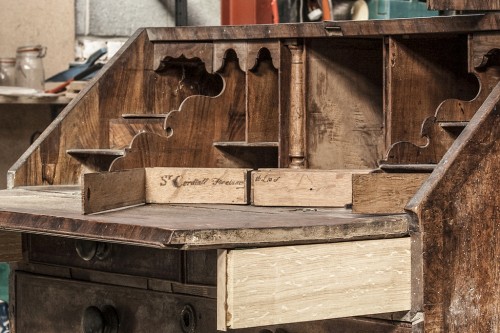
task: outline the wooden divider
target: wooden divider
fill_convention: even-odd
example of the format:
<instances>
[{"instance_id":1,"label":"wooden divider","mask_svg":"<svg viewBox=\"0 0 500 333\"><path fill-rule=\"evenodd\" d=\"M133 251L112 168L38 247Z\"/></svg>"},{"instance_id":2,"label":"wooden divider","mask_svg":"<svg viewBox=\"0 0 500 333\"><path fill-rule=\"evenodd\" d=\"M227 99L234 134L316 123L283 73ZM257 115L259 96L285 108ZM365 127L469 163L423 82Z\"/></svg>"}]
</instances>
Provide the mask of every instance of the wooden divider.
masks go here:
<instances>
[{"instance_id":1,"label":"wooden divider","mask_svg":"<svg viewBox=\"0 0 500 333\"><path fill-rule=\"evenodd\" d=\"M415 194L429 176L429 173L374 173L363 175L354 175L352 186L352 207L353 213L370 214L382 214L405 213L404 207Z\"/></svg>"},{"instance_id":2,"label":"wooden divider","mask_svg":"<svg viewBox=\"0 0 500 333\"><path fill-rule=\"evenodd\" d=\"M251 186L252 198L252 204L259 206L291 206L344 207L352 202L352 178L354 173L366 173L371 170L317 170L305 169L301 170L279 169L270 169L268 170L259 170L252 172L252 182Z\"/></svg>"}]
</instances>

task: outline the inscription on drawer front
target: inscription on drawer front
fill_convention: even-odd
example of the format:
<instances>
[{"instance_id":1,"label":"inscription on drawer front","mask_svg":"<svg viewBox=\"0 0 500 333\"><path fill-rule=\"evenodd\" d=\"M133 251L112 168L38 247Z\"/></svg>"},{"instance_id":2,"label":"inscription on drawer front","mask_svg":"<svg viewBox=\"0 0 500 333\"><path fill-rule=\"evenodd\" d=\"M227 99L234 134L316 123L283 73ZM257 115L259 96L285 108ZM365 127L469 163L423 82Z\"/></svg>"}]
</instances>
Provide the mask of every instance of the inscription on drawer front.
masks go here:
<instances>
[{"instance_id":1,"label":"inscription on drawer front","mask_svg":"<svg viewBox=\"0 0 500 333\"><path fill-rule=\"evenodd\" d=\"M104 256L97 255L88 260L83 260L77 252L76 247L78 240L58 237L35 235L28 235L29 261L34 262L45 263L73 267L83 268L115 273L148 277L176 281L181 281L182 277L182 255L181 251L175 250L166 250L146 248L134 246L118 244L111 244L107 249L108 253Z\"/></svg>"}]
</instances>

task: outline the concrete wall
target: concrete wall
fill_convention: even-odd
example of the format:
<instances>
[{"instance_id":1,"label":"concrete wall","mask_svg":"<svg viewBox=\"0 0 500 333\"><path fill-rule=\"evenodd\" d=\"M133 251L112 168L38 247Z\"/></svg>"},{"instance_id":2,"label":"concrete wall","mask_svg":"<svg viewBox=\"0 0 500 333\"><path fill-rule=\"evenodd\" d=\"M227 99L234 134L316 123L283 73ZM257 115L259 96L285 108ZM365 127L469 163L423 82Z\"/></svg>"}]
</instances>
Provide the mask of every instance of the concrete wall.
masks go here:
<instances>
[{"instance_id":1,"label":"concrete wall","mask_svg":"<svg viewBox=\"0 0 500 333\"><path fill-rule=\"evenodd\" d=\"M74 56L75 18L74 0L0 0L0 57L14 57L17 47L27 45L39 44L47 46L48 50L44 62L46 77L51 76L56 73L67 68L69 62L73 60Z\"/></svg>"},{"instance_id":2,"label":"concrete wall","mask_svg":"<svg viewBox=\"0 0 500 333\"><path fill-rule=\"evenodd\" d=\"M81 36L108 37L116 37L131 36L139 27L166 27L175 25L175 0L124 0L120 1L112 0L76 0L76 35ZM188 0L188 25L220 25L220 0Z\"/></svg>"}]
</instances>

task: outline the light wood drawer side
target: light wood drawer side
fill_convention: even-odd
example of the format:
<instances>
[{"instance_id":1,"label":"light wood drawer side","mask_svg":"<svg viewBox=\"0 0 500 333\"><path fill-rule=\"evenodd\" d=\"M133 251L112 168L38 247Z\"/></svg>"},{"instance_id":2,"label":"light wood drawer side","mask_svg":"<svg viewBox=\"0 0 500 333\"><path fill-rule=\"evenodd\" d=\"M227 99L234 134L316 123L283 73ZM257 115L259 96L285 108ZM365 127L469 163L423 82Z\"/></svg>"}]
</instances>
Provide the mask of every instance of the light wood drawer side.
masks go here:
<instances>
[{"instance_id":1,"label":"light wood drawer side","mask_svg":"<svg viewBox=\"0 0 500 333\"><path fill-rule=\"evenodd\" d=\"M338 243L224 251L219 252L218 275L218 329L221 330L317 320L410 310L410 238L358 241Z\"/></svg>"}]
</instances>

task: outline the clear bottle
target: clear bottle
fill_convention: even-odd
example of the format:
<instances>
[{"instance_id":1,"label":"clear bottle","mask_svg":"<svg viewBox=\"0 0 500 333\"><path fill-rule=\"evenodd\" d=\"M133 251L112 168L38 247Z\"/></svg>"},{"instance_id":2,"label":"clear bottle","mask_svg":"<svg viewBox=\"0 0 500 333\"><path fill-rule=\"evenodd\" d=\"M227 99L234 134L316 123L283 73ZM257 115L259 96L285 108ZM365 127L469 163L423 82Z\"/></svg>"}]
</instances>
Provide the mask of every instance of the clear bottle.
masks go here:
<instances>
[{"instance_id":1,"label":"clear bottle","mask_svg":"<svg viewBox=\"0 0 500 333\"><path fill-rule=\"evenodd\" d=\"M0 58L0 86L14 86L15 84L15 58Z\"/></svg>"},{"instance_id":2,"label":"clear bottle","mask_svg":"<svg viewBox=\"0 0 500 333\"><path fill-rule=\"evenodd\" d=\"M46 47L42 47L41 45L35 45L33 46L25 46L17 48L15 71L15 80L16 86L36 89L40 91L44 91L44 81L45 81L43 64L42 59L46 53Z\"/></svg>"}]
</instances>

